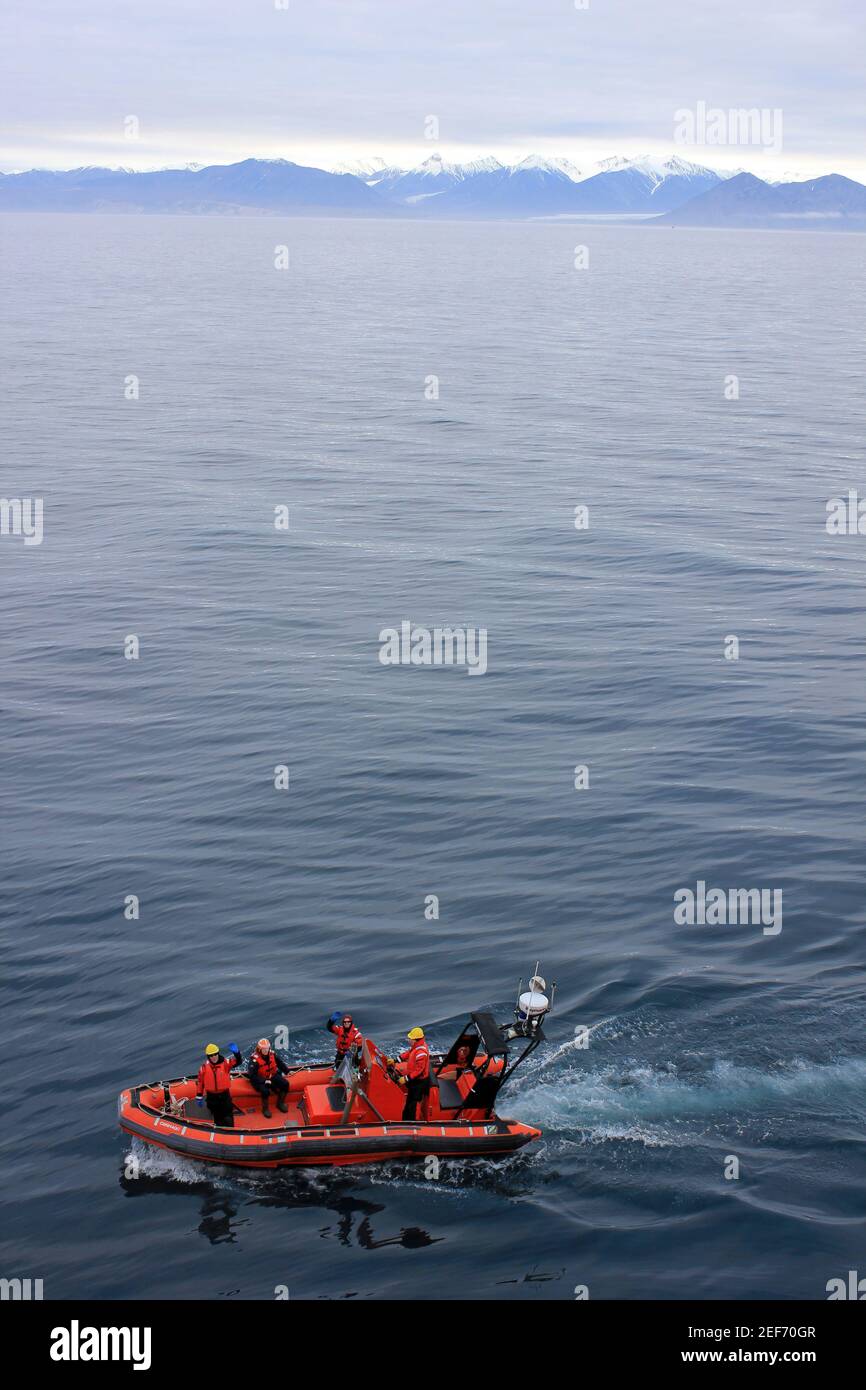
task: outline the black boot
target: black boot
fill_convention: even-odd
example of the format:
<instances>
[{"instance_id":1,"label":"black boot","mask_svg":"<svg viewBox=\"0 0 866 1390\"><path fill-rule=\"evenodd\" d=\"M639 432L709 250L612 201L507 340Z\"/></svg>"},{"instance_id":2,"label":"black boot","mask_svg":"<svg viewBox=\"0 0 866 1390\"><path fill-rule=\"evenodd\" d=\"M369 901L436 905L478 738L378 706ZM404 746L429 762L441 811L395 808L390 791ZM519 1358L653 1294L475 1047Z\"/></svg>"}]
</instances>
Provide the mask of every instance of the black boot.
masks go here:
<instances>
[{"instance_id":1,"label":"black boot","mask_svg":"<svg viewBox=\"0 0 866 1390\"><path fill-rule=\"evenodd\" d=\"M262 1113L264 1117L271 1119L272 1113L269 1107L268 1096L266 1093L262 1095Z\"/></svg>"},{"instance_id":2,"label":"black boot","mask_svg":"<svg viewBox=\"0 0 866 1390\"><path fill-rule=\"evenodd\" d=\"M284 1094L279 1094L277 1100L277 1109L283 1113L288 1113L288 1108Z\"/></svg>"}]
</instances>

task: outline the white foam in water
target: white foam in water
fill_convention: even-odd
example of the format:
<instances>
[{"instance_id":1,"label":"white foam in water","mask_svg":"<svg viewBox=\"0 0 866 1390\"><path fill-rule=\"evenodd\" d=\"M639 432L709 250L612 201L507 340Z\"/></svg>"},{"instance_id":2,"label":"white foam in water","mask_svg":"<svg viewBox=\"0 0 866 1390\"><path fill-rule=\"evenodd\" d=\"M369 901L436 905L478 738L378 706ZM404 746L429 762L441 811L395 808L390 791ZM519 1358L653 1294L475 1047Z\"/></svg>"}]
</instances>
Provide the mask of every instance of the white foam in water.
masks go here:
<instances>
[{"instance_id":1,"label":"white foam in water","mask_svg":"<svg viewBox=\"0 0 866 1390\"><path fill-rule=\"evenodd\" d=\"M550 1081L537 1081L526 1086L508 1108L511 1116L556 1132L586 1131L595 1139L613 1138L636 1139L646 1143L683 1142L684 1135L677 1133L676 1126L693 1118L747 1117L759 1111L761 1118L792 1114L793 1104L811 1099L815 1105L849 1098L866 1112L866 1059L851 1058L824 1065L799 1059L770 1072L725 1061L716 1061L700 1079L682 1078L673 1065L667 1068L610 1064Z\"/></svg>"},{"instance_id":2,"label":"white foam in water","mask_svg":"<svg viewBox=\"0 0 866 1390\"><path fill-rule=\"evenodd\" d=\"M585 1050L585 1044L577 1036L561 1044L549 1055L538 1054L534 1060L535 1068L539 1072L548 1068L564 1057L578 1055ZM591 1036L615 1022L615 1015L588 1026L585 1031L585 1036Z\"/></svg>"},{"instance_id":3,"label":"white foam in water","mask_svg":"<svg viewBox=\"0 0 866 1390\"><path fill-rule=\"evenodd\" d=\"M162 1178L185 1184L207 1181L213 1183L223 1180L223 1170L217 1165L201 1163L133 1138L130 1150L123 1158L126 1165L131 1159L137 1163L139 1175L148 1178Z\"/></svg>"},{"instance_id":4,"label":"white foam in water","mask_svg":"<svg viewBox=\"0 0 866 1390\"><path fill-rule=\"evenodd\" d=\"M424 1177L423 1163L408 1163L401 1165L372 1165L364 1171L364 1178L373 1186L392 1186L397 1183L403 1188L412 1186L423 1192L434 1192L438 1195L445 1194L464 1199L469 1195L468 1190L472 1185L472 1173L466 1173L466 1165L458 1166L460 1160L442 1159L440 1163L439 1176L434 1181Z\"/></svg>"}]
</instances>

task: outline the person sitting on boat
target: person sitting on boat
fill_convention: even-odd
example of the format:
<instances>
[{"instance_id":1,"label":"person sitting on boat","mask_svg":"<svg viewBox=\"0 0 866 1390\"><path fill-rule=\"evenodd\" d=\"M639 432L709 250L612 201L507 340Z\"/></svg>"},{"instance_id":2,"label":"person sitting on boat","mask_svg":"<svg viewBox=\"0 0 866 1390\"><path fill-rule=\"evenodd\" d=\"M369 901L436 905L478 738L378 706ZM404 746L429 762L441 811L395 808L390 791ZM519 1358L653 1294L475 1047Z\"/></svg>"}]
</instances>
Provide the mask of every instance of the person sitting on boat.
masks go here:
<instances>
[{"instance_id":1,"label":"person sitting on boat","mask_svg":"<svg viewBox=\"0 0 866 1390\"><path fill-rule=\"evenodd\" d=\"M471 1050L469 1046L464 1044L458 1047L455 1060L455 1074L457 1077L462 1076L465 1071L471 1067Z\"/></svg>"},{"instance_id":2,"label":"person sitting on boat","mask_svg":"<svg viewBox=\"0 0 866 1390\"><path fill-rule=\"evenodd\" d=\"M272 1092L276 1095L277 1107L281 1112L286 1113L288 1108L285 1098L288 1092L289 1086L285 1076L289 1069L286 1063L276 1053L268 1038L262 1038L258 1042L249 1059L247 1074L251 1083L262 1097L262 1114L270 1119L269 1097Z\"/></svg>"},{"instance_id":3,"label":"person sitting on boat","mask_svg":"<svg viewBox=\"0 0 866 1390\"><path fill-rule=\"evenodd\" d=\"M406 1036L412 1046L400 1055L400 1061L403 1065L404 1074L401 1078L401 1083L407 1086L406 1099L402 1116L403 1121L416 1119L418 1102L426 1099L431 1087L430 1074L430 1055L422 1027L413 1027Z\"/></svg>"},{"instance_id":4,"label":"person sitting on boat","mask_svg":"<svg viewBox=\"0 0 866 1390\"><path fill-rule=\"evenodd\" d=\"M196 1085L196 1102L199 1107L206 1103L215 1126L234 1127L234 1110L230 1088L230 1073L244 1060L236 1042L228 1045L229 1058L224 1057L215 1043L209 1043L205 1049L205 1060L199 1069Z\"/></svg>"},{"instance_id":5,"label":"person sitting on boat","mask_svg":"<svg viewBox=\"0 0 866 1390\"><path fill-rule=\"evenodd\" d=\"M364 1039L359 1029L355 1026L351 1015L346 1013L341 1015L332 1015L328 1022L329 1030L334 1033L336 1050L333 1066L336 1071L348 1055L357 1053L363 1045Z\"/></svg>"},{"instance_id":6,"label":"person sitting on boat","mask_svg":"<svg viewBox=\"0 0 866 1390\"><path fill-rule=\"evenodd\" d=\"M462 1044L457 1047L454 1060L442 1066L438 1074L447 1079L459 1079L467 1070L471 1069L472 1059L471 1048L466 1044Z\"/></svg>"}]
</instances>

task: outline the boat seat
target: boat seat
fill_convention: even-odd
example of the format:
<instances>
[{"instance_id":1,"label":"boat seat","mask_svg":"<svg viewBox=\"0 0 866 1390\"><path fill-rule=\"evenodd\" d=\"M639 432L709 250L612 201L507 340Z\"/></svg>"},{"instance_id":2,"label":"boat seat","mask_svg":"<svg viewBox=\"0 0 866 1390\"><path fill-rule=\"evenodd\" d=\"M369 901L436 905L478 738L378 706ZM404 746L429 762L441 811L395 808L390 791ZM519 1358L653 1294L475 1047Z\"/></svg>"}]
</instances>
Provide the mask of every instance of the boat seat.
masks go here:
<instances>
[{"instance_id":1,"label":"boat seat","mask_svg":"<svg viewBox=\"0 0 866 1390\"><path fill-rule=\"evenodd\" d=\"M179 1118L206 1123L212 1123L212 1116L206 1105L199 1107L194 1097L186 1099L183 1103L183 1113ZM233 1112L236 1116L248 1113L255 1113L255 1107L245 1110L233 1101Z\"/></svg>"},{"instance_id":2,"label":"boat seat","mask_svg":"<svg viewBox=\"0 0 866 1390\"><path fill-rule=\"evenodd\" d=\"M431 1075L431 1084L439 1090L439 1103L440 1109L459 1109L464 1103L464 1098L461 1094L456 1083L452 1080Z\"/></svg>"},{"instance_id":3,"label":"boat seat","mask_svg":"<svg viewBox=\"0 0 866 1390\"><path fill-rule=\"evenodd\" d=\"M331 1124L340 1122L345 1105L346 1097L344 1087L330 1085L309 1085L304 1088L303 1097L303 1111L309 1125Z\"/></svg>"}]
</instances>

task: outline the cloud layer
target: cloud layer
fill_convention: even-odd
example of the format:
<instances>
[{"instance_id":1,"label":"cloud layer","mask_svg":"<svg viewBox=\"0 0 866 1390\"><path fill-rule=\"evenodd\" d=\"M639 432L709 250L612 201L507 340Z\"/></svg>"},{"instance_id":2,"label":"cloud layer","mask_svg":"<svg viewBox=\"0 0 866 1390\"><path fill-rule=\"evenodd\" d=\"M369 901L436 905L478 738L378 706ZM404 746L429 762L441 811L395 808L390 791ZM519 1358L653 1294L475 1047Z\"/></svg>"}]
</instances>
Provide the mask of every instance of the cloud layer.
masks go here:
<instances>
[{"instance_id":1,"label":"cloud layer","mask_svg":"<svg viewBox=\"0 0 866 1390\"><path fill-rule=\"evenodd\" d=\"M318 163L376 153L414 164L438 147L460 158L487 152L507 156L534 150L571 154L579 160L612 153L671 148L677 110L697 106L782 109L785 143L780 164L851 172L863 164L862 135L866 105L861 68L866 42L866 10L861 1L730 0L723 6L695 5L694 0L590 0L585 11L567 0L304 0L218 0L149 0L148 5L118 5L115 0L42 0L2 19L4 168L105 163L141 167L269 154ZM755 154L731 151L729 162L760 169ZM139 121L138 139L126 139L124 121L133 114ZM430 115L439 122L433 142L428 138Z\"/></svg>"}]
</instances>

